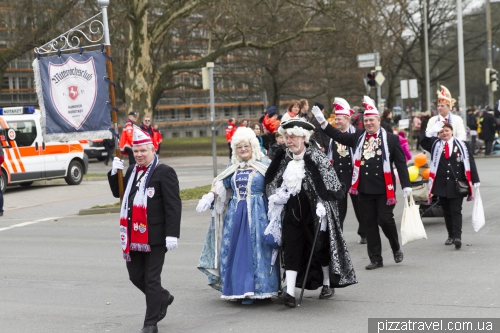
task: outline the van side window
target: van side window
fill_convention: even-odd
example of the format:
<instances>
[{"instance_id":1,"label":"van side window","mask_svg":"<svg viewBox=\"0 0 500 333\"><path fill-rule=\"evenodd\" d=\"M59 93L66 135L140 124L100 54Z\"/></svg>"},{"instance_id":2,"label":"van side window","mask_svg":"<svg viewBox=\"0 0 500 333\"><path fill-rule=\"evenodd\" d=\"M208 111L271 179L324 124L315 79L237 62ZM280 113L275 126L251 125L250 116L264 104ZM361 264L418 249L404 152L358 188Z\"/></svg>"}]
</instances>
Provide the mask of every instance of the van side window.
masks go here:
<instances>
[{"instance_id":1,"label":"van side window","mask_svg":"<svg viewBox=\"0 0 500 333\"><path fill-rule=\"evenodd\" d=\"M32 120L26 120L22 121L12 121L7 123L9 127L15 130L16 136L15 140L18 147L23 147L30 146L34 145L35 140L37 136L37 132L35 122Z\"/></svg>"}]
</instances>

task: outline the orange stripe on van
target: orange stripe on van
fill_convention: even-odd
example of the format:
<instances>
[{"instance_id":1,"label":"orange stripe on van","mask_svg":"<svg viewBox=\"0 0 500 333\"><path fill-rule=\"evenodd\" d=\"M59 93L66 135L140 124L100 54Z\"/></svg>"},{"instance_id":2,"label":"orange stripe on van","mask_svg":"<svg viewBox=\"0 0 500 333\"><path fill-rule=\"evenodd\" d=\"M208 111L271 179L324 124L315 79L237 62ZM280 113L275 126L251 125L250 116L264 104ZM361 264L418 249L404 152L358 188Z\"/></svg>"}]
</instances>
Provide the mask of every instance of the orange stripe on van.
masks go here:
<instances>
[{"instance_id":1,"label":"orange stripe on van","mask_svg":"<svg viewBox=\"0 0 500 333\"><path fill-rule=\"evenodd\" d=\"M21 169L21 172L26 172L25 168L20 155L19 149L16 144L15 150L14 148L14 153L17 160ZM22 151L27 153L27 156L31 156L38 155L38 151L37 154L32 154L31 150L35 151L35 148L27 147L26 148L28 149Z\"/></svg>"},{"instance_id":2,"label":"orange stripe on van","mask_svg":"<svg viewBox=\"0 0 500 333\"><path fill-rule=\"evenodd\" d=\"M18 172L17 171L17 169L14 163L13 159L11 155L11 151L10 149L6 149L5 151L7 154L8 159L11 167L14 173Z\"/></svg>"}]
</instances>

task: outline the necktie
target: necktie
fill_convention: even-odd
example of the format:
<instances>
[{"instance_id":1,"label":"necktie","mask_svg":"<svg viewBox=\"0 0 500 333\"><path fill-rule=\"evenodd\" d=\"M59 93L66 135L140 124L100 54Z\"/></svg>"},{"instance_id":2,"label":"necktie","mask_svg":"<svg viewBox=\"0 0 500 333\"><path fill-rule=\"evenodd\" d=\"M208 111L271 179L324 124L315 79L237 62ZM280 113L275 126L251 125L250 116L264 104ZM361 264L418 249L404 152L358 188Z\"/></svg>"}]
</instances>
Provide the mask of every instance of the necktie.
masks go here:
<instances>
[{"instance_id":1,"label":"necktie","mask_svg":"<svg viewBox=\"0 0 500 333\"><path fill-rule=\"evenodd\" d=\"M145 172L147 171L147 166L136 166L136 172L142 171Z\"/></svg>"},{"instance_id":2,"label":"necktie","mask_svg":"<svg viewBox=\"0 0 500 333\"><path fill-rule=\"evenodd\" d=\"M367 132L366 137L366 139L373 138L371 137L376 138L377 138L377 133L372 134L368 134Z\"/></svg>"},{"instance_id":3,"label":"necktie","mask_svg":"<svg viewBox=\"0 0 500 333\"><path fill-rule=\"evenodd\" d=\"M448 142L446 142L444 147L445 157L447 160L450 156L449 146Z\"/></svg>"}]
</instances>

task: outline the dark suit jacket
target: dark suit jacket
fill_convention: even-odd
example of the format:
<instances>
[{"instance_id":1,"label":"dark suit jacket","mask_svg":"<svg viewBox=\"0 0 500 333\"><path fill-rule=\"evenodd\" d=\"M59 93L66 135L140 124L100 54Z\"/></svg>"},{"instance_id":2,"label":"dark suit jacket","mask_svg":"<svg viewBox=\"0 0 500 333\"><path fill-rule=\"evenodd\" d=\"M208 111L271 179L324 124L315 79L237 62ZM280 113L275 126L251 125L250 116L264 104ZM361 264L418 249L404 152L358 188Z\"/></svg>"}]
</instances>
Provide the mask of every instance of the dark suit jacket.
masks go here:
<instances>
[{"instance_id":1,"label":"dark suit jacket","mask_svg":"<svg viewBox=\"0 0 500 333\"><path fill-rule=\"evenodd\" d=\"M330 138L323 132L320 125L316 119L314 116L309 122L315 126L314 133L311 137L324 149L325 154L326 154L328 147Z\"/></svg>"},{"instance_id":2,"label":"dark suit jacket","mask_svg":"<svg viewBox=\"0 0 500 333\"><path fill-rule=\"evenodd\" d=\"M365 194L386 194L385 181L383 174L383 163L382 156L377 156L366 161L360 168L360 175L358 191ZM405 157L397 136L388 132L387 136L390 166L394 185L396 185L396 181L393 169L393 163L396 167L402 188L411 187ZM335 141L350 147L355 148L360 138L365 131L360 131L352 134L348 133L343 133L339 130L328 124L323 131Z\"/></svg>"},{"instance_id":3,"label":"dark suit jacket","mask_svg":"<svg viewBox=\"0 0 500 333\"><path fill-rule=\"evenodd\" d=\"M352 156L350 150L348 155L344 157L340 155L337 150L337 144L333 141L332 144L328 146L328 150L324 152L328 156L330 149L332 152L333 166L341 183L345 185L346 192L348 191L351 185L353 168L352 161ZM355 133L360 133L360 136L365 131L357 128ZM325 135L327 134L323 132Z\"/></svg>"},{"instance_id":4,"label":"dark suit jacket","mask_svg":"<svg viewBox=\"0 0 500 333\"><path fill-rule=\"evenodd\" d=\"M458 198L459 196L456 192L455 177L459 180L467 181L465 173L465 169L463 161L457 162L458 154L461 152L457 149L455 149L456 145L453 145L452 151L448 160L444 155L444 149L439 161L438 167L436 174L432 191L432 194L443 197L452 198ZM468 143L464 142L469 153L469 157L471 172L471 177L472 183L476 183L480 182L479 179L476 166L475 161L471 153L471 149ZM424 134L420 140L422 148L431 152L431 158L433 155L435 150L432 150L434 142L441 139L434 137L428 138Z\"/></svg>"},{"instance_id":5,"label":"dark suit jacket","mask_svg":"<svg viewBox=\"0 0 500 333\"><path fill-rule=\"evenodd\" d=\"M147 198L147 215L149 230L148 239L149 237L149 245L165 245L165 240L166 236L176 237L179 238L180 234L180 228L182 204L179 194L179 185L177 176L174 169L164 164L158 164L151 177L147 188L154 187L154 195ZM118 182L118 178L117 174L111 176L109 171L108 176L109 184L114 197L119 197ZM122 198L129 200L129 207L132 207L133 199L137 191L137 187L132 185L129 198ZM124 190L129 179L135 165L131 165L128 169L124 178ZM129 219L129 230L131 230L131 220ZM129 218L131 217L131 210L129 210Z\"/></svg>"}]
</instances>

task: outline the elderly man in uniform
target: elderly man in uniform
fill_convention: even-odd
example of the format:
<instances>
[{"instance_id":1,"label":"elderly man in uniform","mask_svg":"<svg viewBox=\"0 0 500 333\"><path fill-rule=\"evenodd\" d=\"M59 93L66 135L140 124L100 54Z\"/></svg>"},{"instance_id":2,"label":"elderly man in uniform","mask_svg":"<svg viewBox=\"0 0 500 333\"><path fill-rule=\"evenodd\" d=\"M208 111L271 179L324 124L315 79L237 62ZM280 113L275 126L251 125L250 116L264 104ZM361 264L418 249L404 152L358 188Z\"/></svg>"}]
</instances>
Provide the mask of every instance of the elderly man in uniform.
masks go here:
<instances>
[{"instance_id":1,"label":"elderly man in uniform","mask_svg":"<svg viewBox=\"0 0 500 333\"><path fill-rule=\"evenodd\" d=\"M145 294L147 308L143 327L140 333L158 333L157 323L165 317L169 305L173 303L174 297L161 284L161 274L166 252L177 248L177 242L180 232L181 211L182 206L179 194L179 185L176 173L172 168L164 164L159 163L151 138L138 127L134 126L132 146L133 153L137 163L128 167L124 180L126 187L120 211L120 235L123 254L130 279L135 286ZM112 169L108 174L108 180L114 197L119 197L117 170L123 168L123 161L116 156L113 161Z\"/></svg>"},{"instance_id":2,"label":"elderly man in uniform","mask_svg":"<svg viewBox=\"0 0 500 333\"><path fill-rule=\"evenodd\" d=\"M441 91L437 91L438 102L437 109L439 114L430 118L427 124L426 132L431 130L434 124L438 121L445 121L449 123L453 128L453 136L461 140L466 141L466 132L463 120L460 116L454 115L452 114L451 109L455 104L456 100L451 97L451 93L449 91L445 86L441 85Z\"/></svg>"},{"instance_id":3,"label":"elderly man in uniform","mask_svg":"<svg viewBox=\"0 0 500 333\"><path fill-rule=\"evenodd\" d=\"M282 249L287 288L285 292L272 301L292 308L296 306L295 287L303 287L312 290L322 287L319 298L324 299L332 297L333 293L332 287L345 287L357 282L353 266L341 230L338 216L337 201L343 198L344 193L331 164L315 143L308 141L315 126L298 117L281 123L279 131L286 139L286 150L278 149L265 177L268 193L273 193L269 198L268 216L270 223L264 234L270 234L282 240ZM311 251L313 252L309 275L306 281L305 274ZM319 235L313 248L315 234ZM322 232L317 232L318 226Z\"/></svg>"},{"instance_id":4,"label":"elderly man in uniform","mask_svg":"<svg viewBox=\"0 0 500 333\"><path fill-rule=\"evenodd\" d=\"M346 193L350 188L352 177L354 161L354 153L352 148L337 142L330 138L327 155L332 163L336 173ZM345 99L336 97L333 104L335 111L335 123L337 127L341 132L361 135L363 130L355 128L350 122L351 116L354 112ZM358 206L358 196L350 194L350 196L356 218L359 224L357 233L360 237L359 244L366 244L367 242ZM348 200L347 195L338 202L340 224L342 229L347 212Z\"/></svg>"},{"instance_id":5,"label":"elderly man in uniform","mask_svg":"<svg viewBox=\"0 0 500 333\"><path fill-rule=\"evenodd\" d=\"M344 133L328 124L319 109L313 108L312 112L325 132L335 141L350 147L354 148L354 168L349 193L358 195L358 205L362 207L361 214L367 240L367 246L370 263L365 268L369 271L383 266L382 249L379 231L379 225L390 242L395 262L400 263L403 259L403 252L401 251L393 211L396 203L395 192L395 178L392 164L396 165L405 197L411 194L411 188L405 158L397 136L384 130L380 125L380 115L371 98L365 95L364 100L365 111L363 120L365 131L356 133Z\"/></svg>"}]
</instances>

